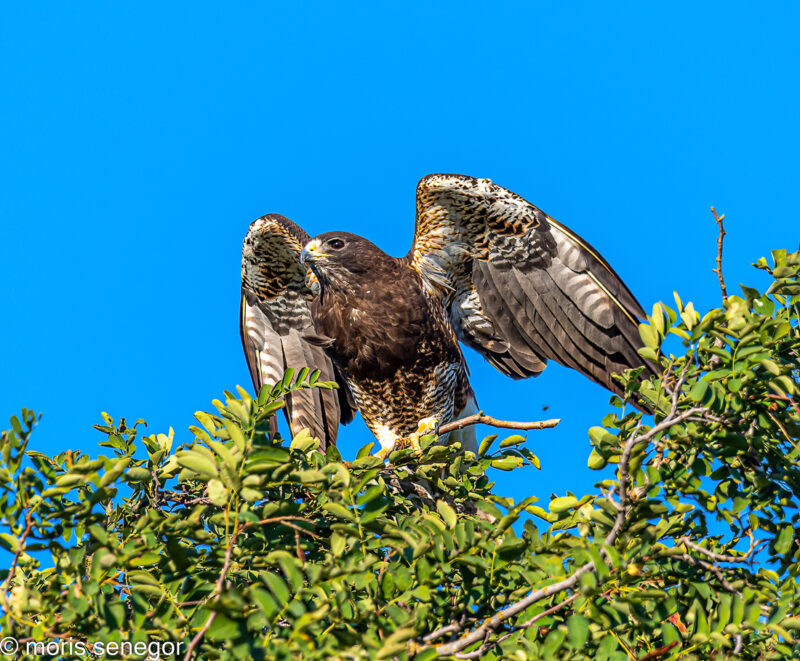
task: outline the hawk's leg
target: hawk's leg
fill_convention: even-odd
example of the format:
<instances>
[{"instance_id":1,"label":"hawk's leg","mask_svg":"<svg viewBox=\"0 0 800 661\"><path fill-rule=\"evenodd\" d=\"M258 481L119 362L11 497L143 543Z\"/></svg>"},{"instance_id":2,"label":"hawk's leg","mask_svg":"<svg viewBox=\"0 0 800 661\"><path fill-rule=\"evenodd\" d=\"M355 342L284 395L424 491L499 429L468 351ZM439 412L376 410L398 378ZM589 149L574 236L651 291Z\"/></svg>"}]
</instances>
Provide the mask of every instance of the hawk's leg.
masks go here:
<instances>
[{"instance_id":1,"label":"hawk's leg","mask_svg":"<svg viewBox=\"0 0 800 661\"><path fill-rule=\"evenodd\" d=\"M407 437L403 438L395 436L384 443L383 438L379 437L382 447L382 449L375 455L382 460L385 460L393 450L407 447L411 447L416 456L420 456L422 453L420 442L421 437L435 432L438 426L438 420L433 417L428 417L420 420L416 431Z\"/></svg>"}]
</instances>

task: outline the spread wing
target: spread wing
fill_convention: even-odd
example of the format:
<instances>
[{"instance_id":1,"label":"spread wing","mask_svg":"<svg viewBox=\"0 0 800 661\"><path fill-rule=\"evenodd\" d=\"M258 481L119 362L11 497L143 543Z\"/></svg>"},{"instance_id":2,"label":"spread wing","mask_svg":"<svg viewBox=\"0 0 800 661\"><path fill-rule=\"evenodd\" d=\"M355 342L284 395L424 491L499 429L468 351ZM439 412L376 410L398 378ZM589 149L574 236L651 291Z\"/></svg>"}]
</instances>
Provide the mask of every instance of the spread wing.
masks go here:
<instances>
[{"instance_id":1,"label":"spread wing","mask_svg":"<svg viewBox=\"0 0 800 661\"><path fill-rule=\"evenodd\" d=\"M620 393L619 384L610 375L645 364L636 351L642 345L638 331L638 318L645 315L640 305L610 265L583 239L513 192L485 180L459 175L438 174L424 177L417 187L415 240L408 258L422 277L429 294L441 301L460 340L480 352L501 372L517 379L536 375L544 369L548 358L577 370L608 389Z\"/></svg>"},{"instance_id":2,"label":"spread wing","mask_svg":"<svg viewBox=\"0 0 800 661\"><path fill-rule=\"evenodd\" d=\"M339 422L346 423L353 419L355 408L347 385L321 347L310 344L304 336L315 333L309 306L314 295L305 283L305 270L299 262L300 251L310 238L301 228L283 216L271 213L252 222L243 244L240 331L245 355L253 384L258 391L264 383L277 383L288 367L320 369L320 380L339 382L339 390L310 389L296 391L287 397L286 416L293 434L306 427L322 441L321 450L335 443Z\"/></svg>"}]
</instances>

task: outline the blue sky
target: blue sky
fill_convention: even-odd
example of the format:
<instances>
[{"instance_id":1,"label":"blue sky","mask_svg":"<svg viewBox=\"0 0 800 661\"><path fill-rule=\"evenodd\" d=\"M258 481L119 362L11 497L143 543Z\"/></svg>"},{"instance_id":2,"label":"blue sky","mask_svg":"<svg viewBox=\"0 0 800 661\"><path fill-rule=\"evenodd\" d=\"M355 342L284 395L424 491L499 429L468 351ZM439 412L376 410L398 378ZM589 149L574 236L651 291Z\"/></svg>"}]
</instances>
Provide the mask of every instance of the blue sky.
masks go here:
<instances>
[{"instance_id":1,"label":"blue sky","mask_svg":"<svg viewBox=\"0 0 800 661\"><path fill-rule=\"evenodd\" d=\"M426 3L344 8L333 3L188 3L81 2L7 4L0 27L0 141L4 149L0 165L0 279L2 286L0 417L6 419L25 405L45 414L32 443L40 451L97 451L99 412L149 420L151 432L174 426L179 440L188 440L192 413L237 384L250 386L237 329L241 241L251 220L267 212L282 212L313 234L341 228L361 233L394 255L406 253L412 237L414 187L419 177L432 172L455 172L490 178L529 199L596 245L648 309L677 290L702 310L719 303L713 267L716 231L709 205L727 214L725 272L729 285L763 282L748 264L775 247L796 248L800 165L797 3L670 3L668 11L651 3ZM513 496L587 491L599 476L585 468L589 447L586 429L608 412L607 393L576 374L552 364L539 379L513 383L469 352L474 386L481 406L491 415L513 419L564 418L559 429L531 434L528 446L542 458L542 474L531 468L498 476L501 492ZM370 437L360 420L341 433L342 453L351 457Z\"/></svg>"}]
</instances>

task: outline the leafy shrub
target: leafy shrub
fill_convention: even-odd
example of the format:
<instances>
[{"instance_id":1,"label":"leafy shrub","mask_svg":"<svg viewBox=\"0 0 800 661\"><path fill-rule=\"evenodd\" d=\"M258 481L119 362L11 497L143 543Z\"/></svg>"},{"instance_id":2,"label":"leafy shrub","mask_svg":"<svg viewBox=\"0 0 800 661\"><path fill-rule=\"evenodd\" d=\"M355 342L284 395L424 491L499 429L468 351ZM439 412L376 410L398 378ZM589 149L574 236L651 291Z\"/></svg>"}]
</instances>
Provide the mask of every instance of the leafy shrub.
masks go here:
<instances>
[{"instance_id":1,"label":"leafy shrub","mask_svg":"<svg viewBox=\"0 0 800 661\"><path fill-rule=\"evenodd\" d=\"M71 450L52 457L27 449L38 416L26 409L2 435L0 508L5 526L0 541L12 562L2 573L2 630L25 646L34 641L182 643L179 656L212 659L438 658L631 659L785 658L800 655L797 581L800 412L798 408L800 253L773 252L774 265L757 264L773 276L766 293L747 287L702 317L676 295L674 308L657 303L642 330L644 356L664 366L664 377L640 384L631 372L623 377L629 396L638 391L658 409L652 421L615 396L612 411L590 433L589 467L604 471L594 493L578 496L569 492L543 503L532 495L519 503L494 492L489 467L511 470L539 462L518 436L485 438L477 455L425 439L421 459L404 449L393 453L387 466L370 455L370 443L348 464L334 447L321 455L314 440L302 432L288 443L268 437L268 420L282 405L283 396L297 388L328 387L303 370L253 398L242 390L215 402L216 413L197 412L192 443L177 445L172 432L139 437L140 421L132 425L104 414L100 429L111 454L94 459ZM668 335L683 343L679 355L661 353Z\"/></svg>"}]
</instances>

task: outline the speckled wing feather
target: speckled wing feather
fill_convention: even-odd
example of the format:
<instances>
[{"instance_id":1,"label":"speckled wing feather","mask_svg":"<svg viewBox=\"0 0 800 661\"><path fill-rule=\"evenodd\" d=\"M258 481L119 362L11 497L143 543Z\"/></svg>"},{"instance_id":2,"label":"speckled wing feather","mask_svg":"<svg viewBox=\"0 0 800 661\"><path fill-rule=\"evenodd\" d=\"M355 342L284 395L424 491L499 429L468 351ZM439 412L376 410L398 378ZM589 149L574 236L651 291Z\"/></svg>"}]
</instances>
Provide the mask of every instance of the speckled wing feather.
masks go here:
<instances>
[{"instance_id":1,"label":"speckled wing feather","mask_svg":"<svg viewBox=\"0 0 800 661\"><path fill-rule=\"evenodd\" d=\"M310 344L305 337L314 333L310 304L314 296L305 283L305 270L300 263L298 255L310 237L293 222L276 213L261 217L252 223L243 243L240 330L245 355L252 380L257 391L266 383L277 383L288 367L321 370L320 380L339 382L339 390L311 389L296 391L288 397L285 412L293 434L306 427L322 441L322 451L329 444L335 444L339 422L347 423L353 419L355 408L345 382L321 347Z\"/></svg>"},{"instance_id":2,"label":"speckled wing feather","mask_svg":"<svg viewBox=\"0 0 800 661\"><path fill-rule=\"evenodd\" d=\"M549 358L574 369L617 393L621 389L610 375L644 363L636 351L641 345L637 320L645 314L628 288L598 252L577 235L516 194L487 180L458 175L438 174L424 177L417 187L415 240L408 257L413 268L421 274L428 294L442 303L460 340L483 354L498 370L516 379L540 374Z\"/></svg>"}]
</instances>

